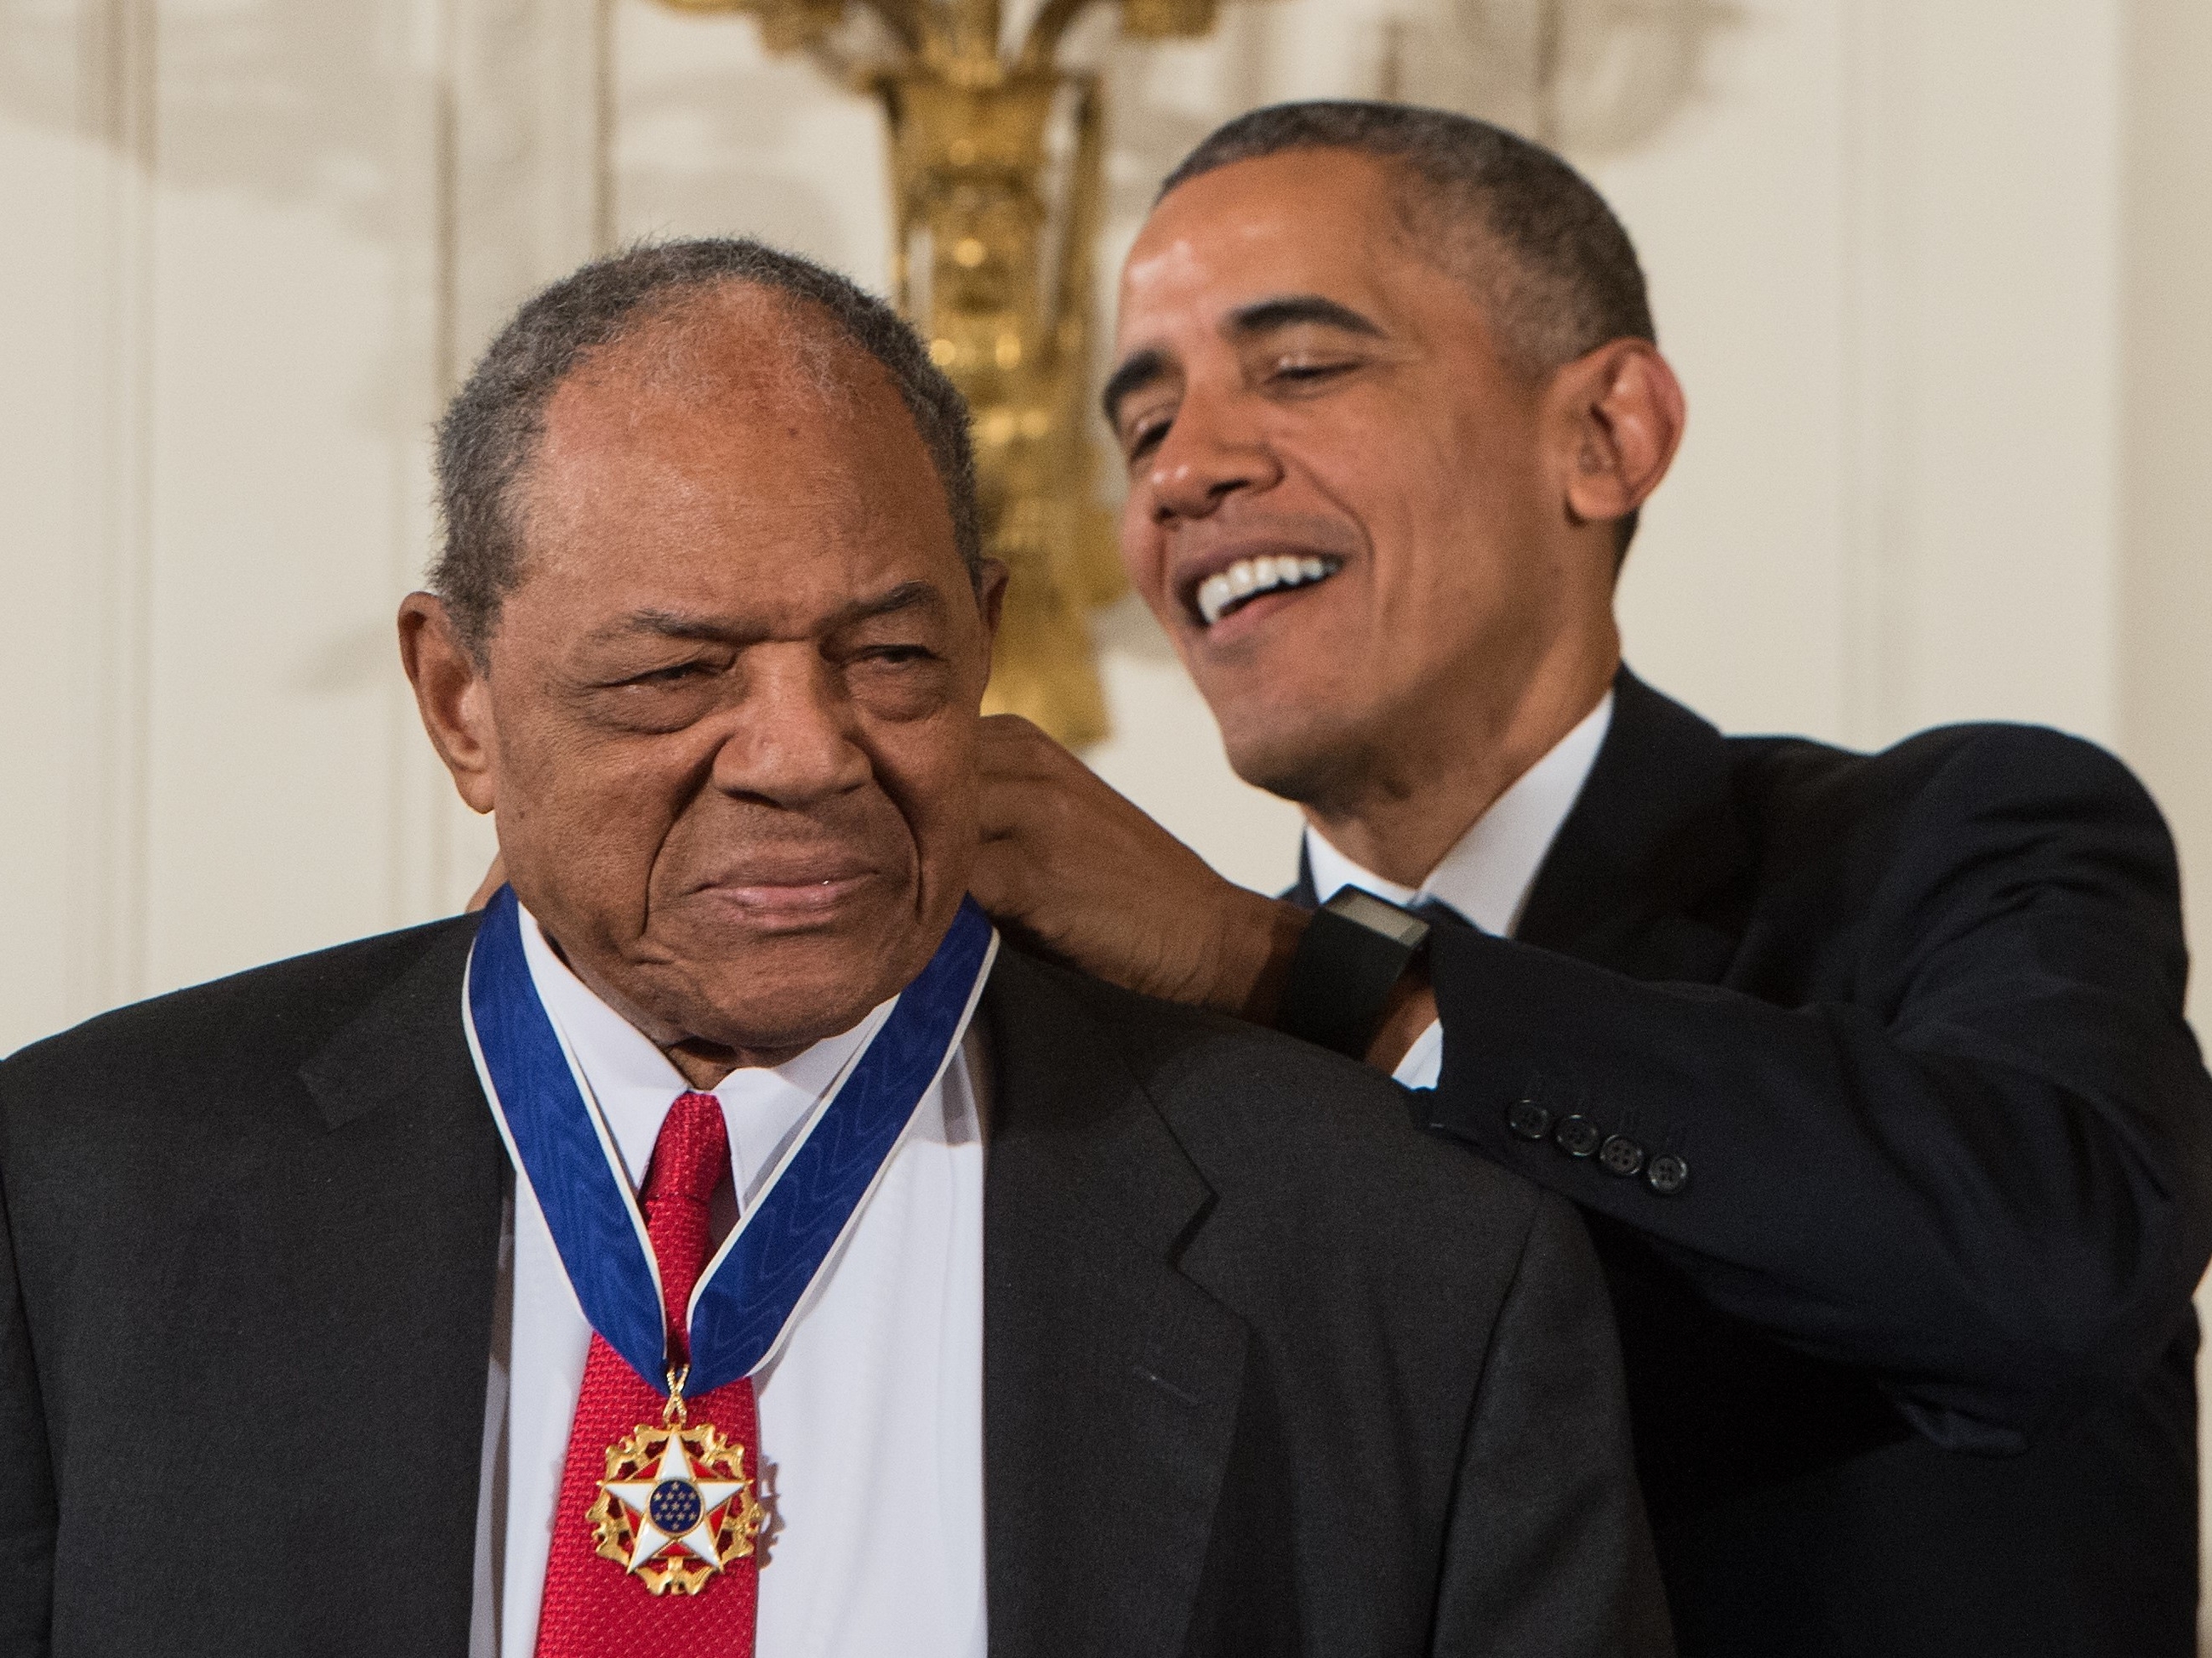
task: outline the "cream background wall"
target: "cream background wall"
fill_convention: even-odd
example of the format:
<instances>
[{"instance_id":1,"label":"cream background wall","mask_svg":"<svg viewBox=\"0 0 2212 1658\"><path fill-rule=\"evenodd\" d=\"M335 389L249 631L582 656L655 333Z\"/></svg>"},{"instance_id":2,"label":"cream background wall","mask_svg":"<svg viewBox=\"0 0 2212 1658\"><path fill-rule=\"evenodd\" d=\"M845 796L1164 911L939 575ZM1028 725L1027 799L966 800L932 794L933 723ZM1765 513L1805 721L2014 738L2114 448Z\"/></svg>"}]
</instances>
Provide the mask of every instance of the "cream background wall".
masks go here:
<instances>
[{"instance_id":1,"label":"cream background wall","mask_svg":"<svg viewBox=\"0 0 2212 1658\"><path fill-rule=\"evenodd\" d=\"M0 0L0 1053L115 1002L450 910L475 882L490 839L453 801L415 726L391 647L391 612L429 549L425 439L441 398L503 313L530 288L617 239L708 229L757 233L881 282L888 258L879 120L804 62L768 58L744 21L681 16L636 0ZM2212 938L2212 671L2198 642L2212 608L2212 7L2186 0L1565 0L1547 38L1531 0L1269 0L1232 6L1211 42L1119 49L1094 30L1115 95L1109 272L1164 167L1220 117L1271 98L1384 91L1473 108L1549 136L1591 170L1644 252L1666 346L1690 388L1691 437L1631 560L1621 600L1632 662L1731 730L1790 729L1862 745L1954 718L2043 720L2112 744L2142 771L2176 823L2198 940ZM1226 774L1207 718L1142 612L1125 604L1097 625L1118 731L1093 763L1237 879L1267 886L1291 871L1295 815Z\"/></svg>"}]
</instances>

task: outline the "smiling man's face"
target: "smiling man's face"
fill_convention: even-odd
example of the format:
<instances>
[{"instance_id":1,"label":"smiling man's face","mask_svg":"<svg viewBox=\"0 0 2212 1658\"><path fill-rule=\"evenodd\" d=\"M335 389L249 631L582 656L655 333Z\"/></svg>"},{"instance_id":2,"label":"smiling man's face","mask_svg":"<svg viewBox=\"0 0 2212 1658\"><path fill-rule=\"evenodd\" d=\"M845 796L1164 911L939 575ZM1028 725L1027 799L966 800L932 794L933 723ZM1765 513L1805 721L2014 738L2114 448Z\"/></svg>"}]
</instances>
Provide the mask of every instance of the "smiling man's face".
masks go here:
<instances>
[{"instance_id":1,"label":"smiling man's face","mask_svg":"<svg viewBox=\"0 0 2212 1658\"><path fill-rule=\"evenodd\" d=\"M580 976L665 1047L732 1057L773 1055L847 1029L914 977L941 938L966 888L975 847L978 707L988 670L989 623L958 552L943 485L889 375L825 320L764 291L735 286L696 299L591 358L551 396L541 440L514 493L526 554L489 641L487 671L450 699L481 751L477 769L454 767L470 803L495 811L508 879Z\"/></svg>"},{"instance_id":2,"label":"smiling man's face","mask_svg":"<svg viewBox=\"0 0 2212 1658\"><path fill-rule=\"evenodd\" d=\"M1461 744L1503 720L1564 630L1609 624L1609 572L1594 574L1564 529L1557 453L1544 444L1544 385L1501 360L1468 280L1412 243L1395 205L1398 180L1381 162L1348 151L1310 149L1233 163L1183 183L1156 208L1125 265L1109 411L1129 468L1122 544L1129 570L1218 720L1231 763L1246 780L1321 810L1418 781L1428 734L1447 726Z\"/></svg>"}]
</instances>

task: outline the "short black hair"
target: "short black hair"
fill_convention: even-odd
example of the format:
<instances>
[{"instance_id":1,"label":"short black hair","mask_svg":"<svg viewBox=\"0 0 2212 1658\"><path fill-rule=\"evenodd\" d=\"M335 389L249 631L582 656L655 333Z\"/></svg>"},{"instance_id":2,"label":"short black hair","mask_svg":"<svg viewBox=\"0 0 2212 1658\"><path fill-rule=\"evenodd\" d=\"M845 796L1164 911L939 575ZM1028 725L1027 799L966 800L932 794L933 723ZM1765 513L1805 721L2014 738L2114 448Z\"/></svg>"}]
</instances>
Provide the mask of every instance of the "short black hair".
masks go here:
<instances>
[{"instance_id":1,"label":"short black hair","mask_svg":"<svg viewBox=\"0 0 2212 1658\"><path fill-rule=\"evenodd\" d=\"M1502 356L1525 374L1544 374L1616 338L1656 339L1645 280L1631 238L1599 192L1560 156L1494 124L1442 109L1364 100L1317 100L1271 105L1235 118L1208 136L1166 177L1160 197L1187 181L1232 163L1301 149L1335 149L1366 155L1398 170L1404 182L1398 204L1408 234L1451 270L1468 273ZM1621 520L1617 541L1623 556L1636 525L1633 512Z\"/></svg>"},{"instance_id":2,"label":"short black hair","mask_svg":"<svg viewBox=\"0 0 2212 1658\"><path fill-rule=\"evenodd\" d=\"M530 298L494 339L449 405L438 428L436 465L444 540L428 577L466 646L481 663L504 598L520 579L523 547L512 493L543 437L544 411L557 386L593 355L712 290L735 284L761 288L793 299L823 317L834 334L863 350L888 373L914 421L943 486L959 552L975 580L982 559L969 407L915 333L890 307L843 276L804 258L744 238L700 238L643 244L587 264Z\"/></svg>"}]
</instances>

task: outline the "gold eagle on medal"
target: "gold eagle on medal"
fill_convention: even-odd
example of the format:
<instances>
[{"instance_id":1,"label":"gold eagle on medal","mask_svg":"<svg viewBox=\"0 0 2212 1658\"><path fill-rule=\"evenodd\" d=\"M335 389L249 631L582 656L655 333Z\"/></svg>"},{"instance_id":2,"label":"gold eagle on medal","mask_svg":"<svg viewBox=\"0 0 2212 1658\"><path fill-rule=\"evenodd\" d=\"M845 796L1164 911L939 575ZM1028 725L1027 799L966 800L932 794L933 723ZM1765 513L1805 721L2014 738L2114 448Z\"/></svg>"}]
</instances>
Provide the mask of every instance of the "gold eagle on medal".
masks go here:
<instances>
[{"instance_id":1,"label":"gold eagle on medal","mask_svg":"<svg viewBox=\"0 0 2212 1658\"><path fill-rule=\"evenodd\" d=\"M725 1438L710 1423L686 1426L679 1413L670 1422L640 1426L606 1452L606 1471L588 1514L599 1555L618 1563L655 1595L697 1594L727 1565L752 1554L765 1515L744 1466L745 1447Z\"/></svg>"}]
</instances>

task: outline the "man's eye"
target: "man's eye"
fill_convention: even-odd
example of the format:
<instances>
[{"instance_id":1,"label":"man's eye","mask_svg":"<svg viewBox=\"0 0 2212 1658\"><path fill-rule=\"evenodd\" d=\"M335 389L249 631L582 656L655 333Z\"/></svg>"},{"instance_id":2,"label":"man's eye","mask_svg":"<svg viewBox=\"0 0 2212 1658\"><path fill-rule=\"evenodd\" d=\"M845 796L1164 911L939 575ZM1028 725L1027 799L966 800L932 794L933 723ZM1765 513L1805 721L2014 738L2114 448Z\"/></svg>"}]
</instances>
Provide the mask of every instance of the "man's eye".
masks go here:
<instances>
[{"instance_id":1,"label":"man's eye","mask_svg":"<svg viewBox=\"0 0 2212 1658\"><path fill-rule=\"evenodd\" d=\"M1133 465L1156 448L1164 439L1171 422L1164 419L1141 424L1133 428L1124 440L1125 458Z\"/></svg>"},{"instance_id":2,"label":"man's eye","mask_svg":"<svg viewBox=\"0 0 2212 1658\"><path fill-rule=\"evenodd\" d=\"M679 684L708 676L712 671L708 664L692 661L672 665L633 676L619 683L629 685L655 687Z\"/></svg>"},{"instance_id":3,"label":"man's eye","mask_svg":"<svg viewBox=\"0 0 2212 1658\"><path fill-rule=\"evenodd\" d=\"M859 659L898 666L935 660L935 653L925 647L917 645L890 645L873 647L861 653Z\"/></svg>"},{"instance_id":4,"label":"man's eye","mask_svg":"<svg viewBox=\"0 0 2212 1658\"><path fill-rule=\"evenodd\" d=\"M1343 361L1315 361L1309 360L1285 360L1276 364L1271 374L1273 380L1295 386L1311 384L1332 379L1349 370L1355 365Z\"/></svg>"}]
</instances>

